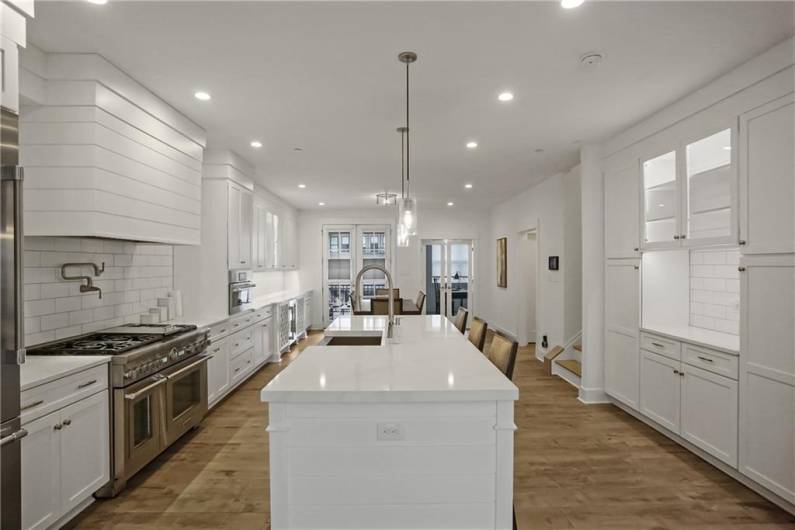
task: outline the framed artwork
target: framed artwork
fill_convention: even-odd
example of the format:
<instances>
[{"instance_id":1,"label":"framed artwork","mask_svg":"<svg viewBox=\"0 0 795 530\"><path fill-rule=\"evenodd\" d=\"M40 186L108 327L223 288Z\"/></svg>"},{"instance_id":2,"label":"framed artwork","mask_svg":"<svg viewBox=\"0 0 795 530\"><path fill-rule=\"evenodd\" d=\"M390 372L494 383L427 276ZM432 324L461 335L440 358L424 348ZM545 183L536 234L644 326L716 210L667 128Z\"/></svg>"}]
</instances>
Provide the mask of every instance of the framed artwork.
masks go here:
<instances>
[{"instance_id":1,"label":"framed artwork","mask_svg":"<svg viewBox=\"0 0 795 530\"><path fill-rule=\"evenodd\" d=\"M507 237L497 239L497 286L503 288L507 288Z\"/></svg>"}]
</instances>

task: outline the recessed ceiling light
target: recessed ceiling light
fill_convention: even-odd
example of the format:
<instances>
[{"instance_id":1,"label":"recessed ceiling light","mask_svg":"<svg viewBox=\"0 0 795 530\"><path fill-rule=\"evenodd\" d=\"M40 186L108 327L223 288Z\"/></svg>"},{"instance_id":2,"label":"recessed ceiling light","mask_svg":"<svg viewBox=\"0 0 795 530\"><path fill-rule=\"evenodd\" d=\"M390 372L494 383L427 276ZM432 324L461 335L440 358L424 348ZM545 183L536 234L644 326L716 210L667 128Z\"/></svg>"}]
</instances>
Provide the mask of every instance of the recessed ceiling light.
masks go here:
<instances>
[{"instance_id":1,"label":"recessed ceiling light","mask_svg":"<svg viewBox=\"0 0 795 530\"><path fill-rule=\"evenodd\" d=\"M589 52L584 54L580 58L580 63L582 67L587 68L592 68L596 67L600 65L604 58L604 54L600 52Z\"/></svg>"},{"instance_id":2,"label":"recessed ceiling light","mask_svg":"<svg viewBox=\"0 0 795 530\"><path fill-rule=\"evenodd\" d=\"M298 183L298 188L303 189L305 189L307 187L306 184L300 183L299 185Z\"/></svg>"},{"instance_id":3,"label":"recessed ceiling light","mask_svg":"<svg viewBox=\"0 0 795 530\"><path fill-rule=\"evenodd\" d=\"M586 0L561 0L561 7L565 8L566 9L572 9L581 6L584 2Z\"/></svg>"},{"instance_id":4,"label":"recessed ceiling light","mask_svg":"<svg viewBox=\"0 0 795 530\"><path fill-rule=\"evenodd\" d=\"M97 5L103 5L107 4L108 0L85 0L89 3Z\"/></svg>"},{"instance_id":5,"label":"recessed ceiling light","mask_svg":"<svg viewBox=\"0 0 795 530\"><path fill-rule=\"evenodd\" d=\"M514 94L510 92L506 91L501 93L498 96L498 100L502 102L508 102L513 100L514 98Z\"/></svg>"},{"instance_id":6,"label":"recessed ceiling light","mask_svg":"<svg viewBox=\"0 0 795 530\"><path fill-rule=\"evenodd\" d=\"M463 186L467 189L472 189L473 187L474 186L470 183L468 183Z\"/></svg>"},{"instance_id":7,"label":"recessed ceiling light","mask_svg":"<svg viewBox=\"0 0 795 530\"><path fill-rule=\"evenodd\" d=\"M478 147L478 143L474 141L469 141L468 143L467 141L466 147L469 149L474 149Z\"/></svg>"},{"instance_id":8,"label":"recessed ceiling light","mask_svg":"<svg viewBox=\"0 0 795 530\"><path fill-rule=\"evenodd\" d=\"M447 202L447 206L450 207L454 206L454 202Z\"/></svg>"},{"instance_id":9,"label":"recessed ceiling light","mask_svg":"<svg viewBox=\"0 0 795 530\"><path fill-rule=\"evenodd\" d=\"M544 151L544 149L542 148L538 148L533 151L536 153L543 153Z\"/></svg>"},{"instance_id":10,"label":"recessed ceiling light","mask_svg":"<svg viewBox=\"0 0 795 530\"><path fill-rule=\"evenodd\" d=\"M324 202L318 202L318 206L325 206L326 203Z\"/></svg>"},{"instance_id":11,"label":"recessed ceiling light","mask_svg":"<svg viewBox=\"0 0 795 530\"><path fill-rule=\"evenodd\" d=\"M729 151L731 150L731 147L729 146L724 146L723 149Z\"/></svg>"},{"instance_id":12,"label":"recessed ceiling light","mask_svg":"<svg viewBox=\"0 0 795 530\"><path fill-rule=\"evenodd\" d=\"M257 140L253 140L255 141L251 141L250 144L252 148L260 148L263 146L262 142L261 142Z\"/></svg>"},{"instance_id":13,"label":"recessed ceiling light","mask_svg":"<svg viewBox=\"0 0 795 530\"><path fill-rule=\"evenodd\" d=\"M659 202L658 207L663 207L665 206L664 203L660 203Z\"/></svg>"},{"instance_id":14,"label":"recessed ceiling light","mask_svg":"<svg viewBox=\"0 0 795 530\"><path fill-rule=\"evenodd\" d=\"M207 92L203 91L196 91L194 95L195 98L202 101L208 101L211 99L211 95Z\"/></svg>"},{"instance_id":15,"label":"recessed ceiling light","mask_svg":"<svg viewBox=\"0 0 795 530\"><path fill-rule=\"evenodd\" d=\"M294 146L293 151L300 152L298 151L303 151L303 148L301 147L295 147Z\"/></svg>"}]
</instances>

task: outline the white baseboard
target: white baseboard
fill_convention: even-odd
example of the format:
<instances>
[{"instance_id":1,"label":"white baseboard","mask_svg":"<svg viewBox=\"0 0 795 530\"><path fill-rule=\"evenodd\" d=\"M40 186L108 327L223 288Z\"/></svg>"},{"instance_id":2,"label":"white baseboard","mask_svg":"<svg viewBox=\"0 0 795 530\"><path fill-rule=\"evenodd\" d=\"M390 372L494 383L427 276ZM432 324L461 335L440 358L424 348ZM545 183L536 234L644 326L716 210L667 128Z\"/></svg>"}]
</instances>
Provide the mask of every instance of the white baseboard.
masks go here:
<instances>
[{"instance_id":1,"label":"white baseboard","mask_svg":"<svg viewBox=\"0 0 795 530\"><path fill-rule=\"evenodd\" d=\"M578 400L585 404L601 404L610 403L610 400L602 388L584 388L581 385Z\"/></svg>"}]
</instances>

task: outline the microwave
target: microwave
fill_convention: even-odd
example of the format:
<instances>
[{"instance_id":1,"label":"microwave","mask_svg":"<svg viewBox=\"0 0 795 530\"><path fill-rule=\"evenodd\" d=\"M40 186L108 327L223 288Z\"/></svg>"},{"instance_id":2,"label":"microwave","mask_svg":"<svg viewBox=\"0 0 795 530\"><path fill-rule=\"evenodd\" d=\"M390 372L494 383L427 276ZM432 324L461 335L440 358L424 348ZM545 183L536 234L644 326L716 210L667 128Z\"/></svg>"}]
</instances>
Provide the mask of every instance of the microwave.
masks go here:
<instances>
[{"instance_id":1,"label":"microwave","mask_svg":"<svg viewBox=\"0 0 795 530\"><path fill-rule=\"evenodd\" d=\"M253 272L249 270L232 270L229 274L229 315L235 314L245 310L253 308L254 289L256 285L253 281Z\"/></svg>"}]
</instances>

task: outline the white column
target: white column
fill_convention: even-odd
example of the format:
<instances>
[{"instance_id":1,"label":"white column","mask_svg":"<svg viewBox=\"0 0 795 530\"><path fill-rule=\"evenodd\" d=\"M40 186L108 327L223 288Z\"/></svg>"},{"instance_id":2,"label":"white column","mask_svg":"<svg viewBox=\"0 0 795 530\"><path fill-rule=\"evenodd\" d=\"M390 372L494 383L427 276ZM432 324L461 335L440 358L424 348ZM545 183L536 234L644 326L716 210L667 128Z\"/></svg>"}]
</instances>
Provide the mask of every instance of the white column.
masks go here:
<instances>
[{"instance_id":1,"label":"white column","mask_svg":"<svg viewBox=\"0 0 795 530\"><path fill-rule=\"evenodd\" d=\"M586 403L599 403L607 401L604 391L604 217L603 176L601 166L601 155L598 146L588 145L582 147L580 152L581 166L582 233L582 331L582 375L579 399Z\"/></svg>"}]
</instances>

